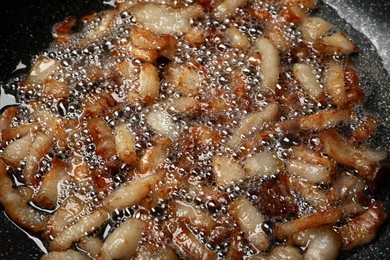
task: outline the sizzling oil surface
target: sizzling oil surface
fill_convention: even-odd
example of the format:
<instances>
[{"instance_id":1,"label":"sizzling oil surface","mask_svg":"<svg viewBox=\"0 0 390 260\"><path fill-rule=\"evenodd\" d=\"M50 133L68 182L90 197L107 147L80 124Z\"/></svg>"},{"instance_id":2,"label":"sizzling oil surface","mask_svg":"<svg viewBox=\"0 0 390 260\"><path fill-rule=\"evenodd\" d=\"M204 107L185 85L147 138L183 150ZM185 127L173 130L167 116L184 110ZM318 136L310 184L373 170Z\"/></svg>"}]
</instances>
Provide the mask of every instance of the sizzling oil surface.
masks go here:
<instances>
[{"instance_id":1,"label":"sizzling oil surface","mask_svg":"<svg viewBox=\"0 0 390 260\"><path fill-rule=\"evenodd\" d=\"M104 116L106 121L113 128L124 121L135 134L137 153L153 146L152 138L154 134L145 121L145 115L151 111L164 109L159 101L173 102L177 97L169 83L162 82L161 91L156 104L146 107L142 104L128 104L126 100L127 93L136 83L136 78L118 86L116 80L108 77L93 82L85 68L96 66L110 72L118 61L129 61L129 57L119 55L113 59L110 54L115 50L115 44L128 36L130 27L136 23L131 16L124 14L121 19L116 20L114 34L105 36L104 40L96 42L90 47L81 50L72 46L60 47L54 46L42 55L61 61L60 69L53 75L54 79L65 82L70 88L70 99L66 102L40 97L40 85L33 91L18 91L17 101L22 103L22 110L14 125L32 122L31 113L33 109L29 103L39 100L41 106L66 119L80 121L80 131L72 135L68 144L73 151L85 158L90 170L96 173L96 178L104 184L98 192L88 180L82 184L81 190L73 183L66 183L60 190L60 203L71 194L76 194L91 205L91 209L97 206L103 197L129 178L128 173L132 167L124 164L112 172L95 153L95 148L83 122L82 101L90 98L90 93L109 93L120 104ZM211 166L212 157L219 154L228 154L237 158L240 152L232 149L226 145L232 132L244 116L269 104L274 99L258 90L258 86L261 81L261 71L259 67L253 66L241 50L235 49L224 42L220 34L226 30L226 24L217 22L210 17L205 17L203 21L199 21L201 27L208 32L205 44L200 46L190 46L182 35L177 35L178 54L175 60L179 64L188 61L195 61L201 64L203 69L199 72L203 80L199 100L208 100L215 98L222 101L230 108L220 113L201 113L194 116L176 115L172 117L175 127L171 130L175 136L181 136L169 151L170 154L163 167L169 171L189 174L188 182L201 181L215 188ZM298 137L281 134L272 137L246 153L251 154L260 150L275 152L278 158L284 161L291 144L298 143L307 143L309 148L317 149L317 141L315 136L307 135ZM190 150L182 142L187 141L185 136L195 125L205 125L219 132L221 139L220 144L204 147L193 145ZM176 193L172 194L172 198L179 198L201 203L201 207L216 217L226 211L226 202L207 198L206 202L195 192L179 187ZM264 182L256 179L247 184L243 179L241 184L225 190L226 196L233 200L239 194L249 195L254 202L259 198L251 192ZM324 105L303 97L300 101L300 110L283 114L282 120L292 119L324 109ZM238 104L231 81L230 75L235 72L242 73L248 95L248 104ZM75 165L73 154L68 151L54 150L42 162L39 175L43 176L51 164L52 158L58 157ZM249 39L254 40L263 34L263 28L255 23L244 23L238 19L233 24L243 32ZM296 211L289 205L281 205L281 209L272 210L261 204L259 208L273 221L274 214L287 214ZM137 206L119 213L112 220L113 227L124 217L131 217L143 214L143 210ZM316 68L317 78L321 80L321 61L313 51L303 60ZM293 49L303 41L294 26L287 26L286 30ZM291 79L290 65L291 53L287 53L283 60L283 78ZM171 217L163 210L167 207L163 201L158 207L151 209L163 220ZM266 180L265 192L276 189L278 181ZM314 210L304 206L304 201L298 208L298 215ZM278 11L266 4L258 3L259 7L272 13ZM289 195L283 195L275 201L289 200ZM216 249L222 257L225 250L219 245ZM294 92L300 89L293 85L288 91ZM161 60L160 69L167 65ZM239 17L246 17L245 13L239 12ZM285 86L279 85L278 90L282 91ZM199 240L205 240L200 232ZM139 62L130 57L130 61ZM19 178L20 172L14 173ZM75 130L70 127L67 132Z\"/></svg>"}]
</instances>

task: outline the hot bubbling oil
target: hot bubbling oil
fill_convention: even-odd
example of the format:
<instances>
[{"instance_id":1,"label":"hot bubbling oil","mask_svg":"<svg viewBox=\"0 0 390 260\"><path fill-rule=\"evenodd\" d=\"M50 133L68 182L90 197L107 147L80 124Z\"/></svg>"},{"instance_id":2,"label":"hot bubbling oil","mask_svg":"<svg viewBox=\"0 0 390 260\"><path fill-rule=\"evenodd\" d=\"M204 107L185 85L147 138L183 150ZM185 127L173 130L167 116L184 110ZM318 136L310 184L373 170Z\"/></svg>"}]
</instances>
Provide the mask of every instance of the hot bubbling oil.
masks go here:
<instances>
[{"instance_id":1,"label":"hot bubbling oil","mask_svg":"<svg viewBox=\"0 0 390 260\"><path fill-rule=\"evenodd\" d=\"M242 119L252 112L260 110L275 100L275 96L265 93L259 89L262 79L261 67L251 61L256 58L256 52L244 53L242 49L233 48L222 36L230 25L237 28L253 41L264 34L263 24L252 20L248 21L249 14L243 9L239 9L235 18L219 22L208 14L194 22L194 26L200 27L205 34L205 43L198 45L191 45L185 38L184 34L174 35L178 46L173 62L184 65L188 62L198 63L202 68L198 72L202 79L199 94L196 98L199 102L207 102L211 100L221 101L227 108L216 113L194 112L187 115L175 114L171 117L176 128L170 129L177 136L162 167L173 174L188 175L187 182L196 186L199 181L211 186L227 197L219 200L208 196L204 197L186 184L174 187L175 191L148 212L138 205L115 213L104 232L103 238L124 219L136 216L147 219L154 218L156 233L163 233L163 222L172 218L168 210L170 200L177 198L192 202L211 214L215 219L227 212L228 201L243 195L250 197L252 201L257 201L259 195L255 192L264 180L254 178L249 182L242 180L235 185L224 190L216 185L212 168L212 158L217 155L228 154L237 158L244 147L235 150L227 145L233 131L238 128ZM72 128L64 130L69 133L67 150L54 149L41 161L39 175L41 179L51 166L51 160L56 157L73 164L75 153L84 159L94 177L77 184L72 182L65 183L60 187L58 204L62 204L69 196L75 196L89 204L86 211L78 216L80 218L100 205L102 198L130 179L133 166L122 163L119 168L109 169L102 158L96 155L96 148L87 130L86 121L83 114L83 101L94 98L92 94L110 94L118 103L103 115L110 128L114 129L118 124L125 123L134 134L137 154L153 147L153 138L155 134L146 121L146 115L151 111L167 109L161 103L167 101L172 103L182 95L175 92L175 86L170 82L161 81L159 96L154 104L146 106L142 103L130 103L127 99L128 92L138 84L138 77L117 81L112 73L115 69L118 62L126 61L141 64L138 59L125 54L112 55L116 50L119 42L128 41L133 26L139 26L131 15L126 12L116 18L109 33L94 41L87 47L80 48L77 44L81 38L99 25L99 19L87 25L82 31L71 36L72 42L64 46L53 44L48 51L39 55L59 61L59 67L51 77L56 80L65 83L69 88L69 98L65 101L41 96L43 84L37 84L33 89L26 90L22 87L17 89L17 101L21 103L19 115L13 126L34 122L34 110L38 100L38 106L60 116L65 120L75 120L79 122L77 132ZM274 152L280 160L285 161L291 146L303 143L317 150L315 136L287 136L283 133L276 133L246 153L251 154L261 151ZM321 58L312 49L309 56L294 56L291 51L282 54L282 80L277 87L276 92L290 91L295 92L301 91L291 75L291 59L307 62L315 69L317 78L320 82L323 74ZM188 148L185 143L190 130L198 125L204 125L218 132L221 138L219 144L203 146L195 143ZM289 113L283 113L281 119L286 121L300 116L312 114L324 108L322 104L302 96L299 103L299 109ZM284 35L291 44L290 49L299 48L303 42L300 34L294 24L285 24ZM216 246L209 243L204 233L200 232L195 235L210 249L217 251L220 258L224 257L227 251L229 239ZM248 95L245 102L238 98L232 77L235 73L240 75ZM253 6L268 12L274 17L280 11L278 6L258 1ZM298 215L315 210L307 206L305 200L299 203ZM107 187L97 191L93 182L93 178L103 181ZM164 77L164 70L168 66L164 60L158 60L159 74ZM270 233L275 220L270 215L265 228ZM157 244L164 244L167 240L160 234L156 239ZM100 74L96 79L91 73L91 68L97 68ZM246 244L245 255L253 253L251 248ZM283 111L288 111L287 104L279 103ZM20 168L16 175L19 180L22 175ZM297 202L302 198L296 196Z\"/></svg>"}]
</instances>

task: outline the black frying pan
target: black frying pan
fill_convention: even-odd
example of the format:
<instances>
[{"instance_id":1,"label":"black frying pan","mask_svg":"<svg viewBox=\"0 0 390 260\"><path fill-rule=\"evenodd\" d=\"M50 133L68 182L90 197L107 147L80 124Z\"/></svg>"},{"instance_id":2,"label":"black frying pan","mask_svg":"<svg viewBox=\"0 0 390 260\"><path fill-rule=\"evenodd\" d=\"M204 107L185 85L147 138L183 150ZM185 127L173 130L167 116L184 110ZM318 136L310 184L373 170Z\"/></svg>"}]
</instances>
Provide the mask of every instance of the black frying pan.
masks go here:
<instances>
[{"instance_id":1,"label":"black frying pan","mask_svg":"<svg viewBox=\"0 0 390 260\"><path fill-rule=\"evenodd\" d=\"M384 123L373 142L375 146L382 146L390 150L390 93L389 85L390 55L386 55L390 48L390 15L390 1L386 0L324 0L328 5L321 5L317 13L329 20L354 40L360 48L359 54L353 56L355 65L361 74L367 98L364 109L380 118ZM80 0L76 1L68 0L0 0L0 81L4 82L20 73L27 73L25 69L12 73L20 61L28 66L32 57L47 48L52 39L51 32L52 25L69 16L82 16L94 11L101 10L109 6L103 4L104 0ZM0 210L0 259L39 259L43 252L35 241L6 218L4 213ZM380 230L377 238L372 244L348 253L342 253L339 259L390 259L390 224L387 220ZM382 186L378 195L384 204L387 212L390 213L390 171L382 182ZM374 45L367 37L373 38ZM349 23L343 20L340 16L346 19ZM385 61L384 67L381 59Z\"/></svg>"}]
</instances>

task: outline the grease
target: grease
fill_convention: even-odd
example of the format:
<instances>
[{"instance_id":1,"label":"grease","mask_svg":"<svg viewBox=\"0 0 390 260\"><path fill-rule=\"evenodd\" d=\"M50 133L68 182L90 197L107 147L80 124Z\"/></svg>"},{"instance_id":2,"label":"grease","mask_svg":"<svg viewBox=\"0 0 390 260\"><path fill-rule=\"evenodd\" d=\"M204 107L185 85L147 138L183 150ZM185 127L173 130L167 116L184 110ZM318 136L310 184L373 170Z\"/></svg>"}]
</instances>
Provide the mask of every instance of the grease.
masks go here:
<instances>
[{"instance_id":1,"label":"grease","mask_svg":"<svg viewBox=\"0 0 390 260\"><path fill-rule=\"evenodd\" d=\"M30 239L32 240L43 253L46 254L48 253L48 251L44 244L43 240L41 240L41 239L31 235L26 231L22 228L20 227L14 222L10 219L6 213L3 213L5 216L9 221L9 222L13 224L20 230Z\"/></svg>"}]
</instances>

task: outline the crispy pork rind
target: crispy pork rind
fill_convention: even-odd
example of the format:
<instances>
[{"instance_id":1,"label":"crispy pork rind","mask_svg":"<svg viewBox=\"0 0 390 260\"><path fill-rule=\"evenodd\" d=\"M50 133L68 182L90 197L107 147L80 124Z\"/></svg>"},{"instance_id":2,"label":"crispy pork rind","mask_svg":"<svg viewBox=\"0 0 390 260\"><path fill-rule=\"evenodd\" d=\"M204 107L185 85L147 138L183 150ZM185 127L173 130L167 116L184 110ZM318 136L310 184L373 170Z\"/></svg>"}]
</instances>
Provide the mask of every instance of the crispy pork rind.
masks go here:
<instances>
[{"instance_id":1,"label":"crispy pork rind","mask_svg":"<svg viewBox=\"0 0 390 260\"><path fill-rule=\"evenodd\" d=\"M236 9L248 3L250 1L248 0L240 0L236 1L232 0L225 0L215 7L214 14L215 18L219 21L222 21L227 18L228 18L233 15L236 11Z\"/></svg>"},{"instance_id":2,"label":"crispy pork rind","mask_svg":"<svg viewBox=\"0 0 390 260\"><path fill-rule=\"evenodd\" d=\"M38 191L34 197L34 202L46 209L52 209L56 208L58 202L59 194L59 190L63 187L67 185L67 182L70 182L71 178L69 174L71 168L70 165L58 159L54 159L52 163L52 167L45 175L40 186Z\"/></svg>"},{"instance_id":3,"label":"crispy pork rind","mask_svg":"<svg viewBox=\"0 0 390 260\"><path fill-rule=\"evenodd\" d=\"M207 234L214 229L217 224L209 214L210 213L206 212L187 202L183 201L176 200L173 204L173 213L176 217L182 221L186 222L188 226L204 233Z\"/></svg>"},{"instance_id":4,"label":"crispy pork rind","mask_svg":"<svg viewBox=\"0 0 390 260\"><path fill-rule=\"evenodd\" d=\"M294 244L303 247L307 247L304 257L308 259L336 259L339 253L339 249L341 244L341 239L338 233L332 230L325 227L321 227L317 228L310 228L300 232L294 234L293 238Z\"/></svg>"},{"instance_id":5,"label":"crispy pork rind","mask_svg":"<svg viewBox=\"0 0 390 260\"><path fill-rule=\"evenodd\" d=\"M3 130L9 128L13 119L15 118L19 110L17 107L13 106L7 108L5 108L1 115L0 120L0 130Z\"/></svg>"},{"instance_id":6,"label":"crispy pork rind","mask_svg":"<svg viewBox=\"0 0 390 260\"><path fill-rule=\"evenodd\" d=\"M320 226L325 225L332 225L336 223L341 217L342 212L339 208L330 209L322 212L314 213L309 215L303 216L297 219L279 224L275 229L275 236L279 239L288 237L292 235L297 232L311 228Z\"/></svg>"},{"instance_id":7,"label":"crispy pork rind","mask_svg":"<svg viewBox=\"0 0 390 260\"><path fill-rule=\"evenodd\" d=\"M110 211L119 210L127 208L137 204L142 199L146 197L154 187L162 178L161 173L156 173L146 177L134 180L123 185L119 188L110 194L104 199L103 204L104 208Z\"/></svg>"},{"instance_id":8,"label":"crispy pork rind","mask_svg":"<svg viewBox=\"0 0 390 260\"><path fill-rule=\"evenodd\" d=\"M95 146L95 150L97 155L103 157L101 158L107 162L111 160L113 156L117 154L115 139L111 129L107 124L103 118L97 117L89 120L87 124L87 128L93 139Z\"/></svg>"},{"instance_id":9,"label":"crispy pork rind","mask_svg":"<svg viewBox=\"0 0 390 260\"><path fill-rule=\"evenodd\" d=\"M341 243L341 247L346 250L350 249L369 243L374 239L376 231L383 222L386 219L387 215L384 211L383 205L378 202L364 212L360 215L346 224L340 227L338 230L342 240Z\"/></svg>"},{"instance_id":10,"label":"crispy pork rind","mask_svg":"<svg viewBox=\"0 0 390 260\"><path fill-rule=\"evenodd\" d=\"M245 197L240 197L230 205L229 210L230 213L236 221L245 234L247 239L252 247L256 250L263 251L267 250L270 244L270 240L266 233L262 229L262 225L264 221L264 217L262 215Z\"/></svg>"},{"instance_id":11,"label":"crispy pork rind","mask_svg":"<svg viewBox=\"0 0 390 260\"><path fill-rule=\"evenodd\" d=\"M120 124L122 125L118 125L115 129L115 138L116 146L119 158L126 163L133 163L137 158L135 144L135 140L133 134L129 128L124 124Z\"/></svg>"},{"instance_id":12,"label":"crispy pork rind","mask_svg":"<svg viewBox=\"0 0 390 260\"><path fill-rule=\"evenodd\" d=\"M167 246L163 249L160 249L156 247L146 243L143 243L143 244L139 246L136 254L133 258L139 260L146 259L155 259L162 260L164 259L175 260L179 259L175 252L172 248Z\"/></svg>"},{"instance_id":13,"label":"crispy pork rind","mask_svg":"<svg viewBox=\"0 0 390 260\"><path fill-rule=\"evenodd\" d=\"M151 110L146 116L146 120L149 126L158 134L174 139L176 138L178 134L175 130L179 128L178 127L173 120L173 116L165 110Z\"/></svg>"},{"instance_id":14,"label":"crispy pork rind","mask_svg":"<svg viewBox=\"0 0 390 260\"><path fill-rule=\"evenodd\" d=\"M145 229L146 225L144 221L137 219L130 219L124 222L109 235L105 241L102 246L101 251L98 257L101 259L121 259L128 258L132 256L136 253L137 246L141 239L143 230Z\"/></svg>"},{"instance_id":15,"label":"crispy pork rind","mask_svg":"<svg viewBox=\"0 0 390 260\"><path fill-rule=\"evenodd\" d=\"M293 65L293 72L294 76L302 87L306 92L309 96L316 100L320 100L323 98L324 94L323 95L323 90L317 80L312 68L308 65L303 63L298 63Z\"/></svg>"},{"instance_id":16,"label":"crispy pork rind","mask_svg":"<svg viewBox=\"0 0 390 260\"><path fill-rule=\"evenodd\" d=\"M299 27L299 29L302 33L303 39L307 42L311 42L320 38L325 35L328 31L332 29L332 24L329 22L319 17L306 17L302 22Z\"/></svg>"},{"instance_id":17,"label":"crispy pork rind","mask_svg":"<svg viewBox=\"0 0 390 260\"><path fill-rule=\"evenodd\" d=\"M347 38L345 34L341 32L339 32L332 35L323 37L323 38L317 40L313 43L313 47L323 55L345 55L350 54L357 51L357 48L355 44L348 38Z\"/></svg>"},{"instance_id":18,"label":"crispy pork rind","mask_svg":"<svg viewBox=\"0 0 390 260\"><path fill-rule=\"evenodd\" d=\"M248 158L243 162L248 176L252 176L250 177L257 176L265 177L267 176L274 175L284 170L284 165L282 161L274 154L269 152L259 152Z\"/></svg>"},{"instance_id":19,"label":"crispy pork rind","mask_svg":"<svg viewBox=\"0 0 390 260\"><path fill-rule=\"evenodd\" d=\"M65 229L56 236L52 242L50 246L52 250L57 251L64 251L70 247L73 243L78 241L85 235L90 233L94 230L102 226L109 218L109 213L103 209L98 209L80 219L77 223Z\"/></svg>"},{"instance_id":20,"label":"crispy pork rind","mask_svg":"<svg viewBox=\"0 0 390 260\"><path fill-rule=\"evenodd\" d=\"M348 101L347 96L345 78L344 74L345 74L344 68L341 64L334 61L332 61L327 64L327 69L325 75L325 91L331 98L333 103L335 103L338 107L342 107L346 105Z\"/></svg>"},{"instance_id":21,"label":"crispy pork rind","mask_svg":"<svg viewBox=\"0 0 390 260\"><path fill-rule=\"evenodd\" d=\"M93 258L97 258L101 249L103 245L103 242L101 238L97 236L86 236L82 238L81 239L77 244L77 247L81 248L83 251L87 253L89 257Z\"/></svg>"},{"instance_id":22,"label":"crispy pork rind","mask_svg":"<svg viewBox=\"0 0 390 260\"><path fill-rule=\"evenodd\" d=\"M374 181L379 167L379 162L387 158L387 152L383 150L377 151L373 150L368 147L363 145L359 145L349 142L335 130L331 129L320 133L319 135L320 139L323 144L324 148L324 152L327 154L337 162L351 167L355 168L360 176L365 179L369 181Z\"/></svg>"},{"instance_id":23,"label":"crispy pork rind","mask_svg":"<svg viewBox=\"0 0 390 260\"><path fill-rule=\"evenodd\" d=\"M145 28L157 33L165 34L184 33L189 31L191 26L190 20L195 19L202 14L203 10L201 6L197 5L191 5L186 8L177 8L162 4L150 3L139 3L131 7L131 11L138 23L139 23Z\"/></svg>"},{"instance_id":24,"label":"crispy pork rind","mask_svg":"<svg viewBox=\"0 0 390 260\"><path fill-rule=\"evenodd\" d=\"M178 252L182 255L186 257L191 257L199 259L216 259L217 256L215 252L207 248L204 244L200 242L190 230L176 219L167 224L167 228L169 233L173 235L172 240L172 247Z\"/></svg>"},{"instance_id":25,"label":"crispy pork rind","mask_svg":"<svg viewBox=\"0 0 390 260\"><path fill-rule=\"evenodd\" d=\"M225 156L217 156L213 158L213 169L215 173L215 177L217 184L223 186L223 187L228 186L237 182L245 178L246 174L246 173L243 167L236 161Z\"/></svg>"},{"instance_id":26,"label":"crispy pork rind","mask_svg":"<svg viewBox=\"0 0 390 260\"><path fill-rule=\"evenodd\" d=\"M261 62L262 80L262 87L265 92L271 92L275 91L278 82L280 71L280 59L279 52L267 38L259 38L255 44L256 51L258 51L262 58Z\"/></svg>"},{"instance_id":27,"label":"crispy pork rind","mask_svg":"<svg viewBox=\"0 0 390 260\"><path fill-rule=\"evenodd\" d=\"M12 167L16 168L20 166L20 163L24 161L28 154L28 147L30 147L34 140L34 135L30 134L28 134L23 137L14 141L7 146L4 150L2 155L2 159Z\"/></svg>"},{"instance_id":28,"label":"crispy pork rind","mask_svg":"<svg viewBox=\"0 0 390 260\"><path fill-rule=\"evenodd\" d=\"M278 114L279 108L277 104L274 103L270 104L262 110L258 112L254 112L243 118L240 127L236 129L229 141L229 145L236 147L243 141L241 140L248 137L251 135L252 131L261 130L265 127L269 122L276 121Z\"/></svg>"},{"instance_id":29,"label":"crispy pork rind","mask_svg":"<svg viewBox=\"0 0 390 260\"><path fill-rule=\"evenodd\" d=\"M48 218L45 214L40 212L33 208L29 205L29 201L26 201L23 197L13 186L13 182L9 177L6 171L6 167L4 163L0 160L0 202L4 207L6 212L13 221L24 228L31 231L36 232L42 231L45 228Z\"/></svg>"},{"instance_id":30,"label":"crispy pork rind","mask_svg":"<svg viewBox=\"0 0 390 260\"><path fill-rule=\"evenodd\" d=\"M70 197L63 201L61 205L51 217L48 222L46 228L45 226L44 235L46 237L55 237L65 229L73 223L78 220L78 219L85 211L87 207L86 203L79 198L72 196L74 197Z\"/></svg>"},{"instance_id":31,"label":"crispy pork rind","mask_svg":"<svg viewBox=\"0 0 390 260\"><path fill-rule=\"evenodd\" d=\"M56 60L48 57L41 56L36 60L31 69L27 78L22 82L22 86L27 88L28 89L34 89L39 85L37 84L42 84L45 80L57 70L59 66L59 61Z\"/></svg>"}]
</instances>

